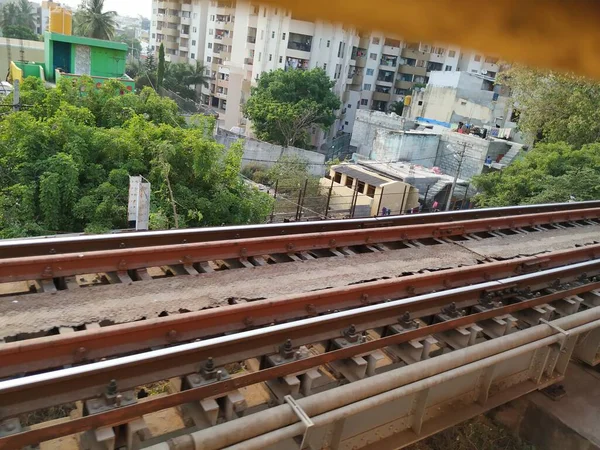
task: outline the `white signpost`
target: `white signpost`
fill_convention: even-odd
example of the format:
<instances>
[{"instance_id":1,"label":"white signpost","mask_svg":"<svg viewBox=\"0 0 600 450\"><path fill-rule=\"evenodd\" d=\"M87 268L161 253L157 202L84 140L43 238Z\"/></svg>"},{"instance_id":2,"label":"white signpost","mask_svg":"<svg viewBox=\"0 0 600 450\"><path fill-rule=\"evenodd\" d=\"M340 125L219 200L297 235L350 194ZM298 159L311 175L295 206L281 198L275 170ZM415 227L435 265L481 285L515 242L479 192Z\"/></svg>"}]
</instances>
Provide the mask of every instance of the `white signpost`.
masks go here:
<instances>
[{"instance_id":1,"label":"white signpost","mask_svg":"<svg viewBox=\"0 0 600 450\"><path fill-rule=\"evenodd\" d=\"M137 230L147 230L149 222L151 184L149 182L145 182L143 177L139 176L130 176L128 211L128 219L130 228L134 228Z\"/></svg>"}]
</instances>

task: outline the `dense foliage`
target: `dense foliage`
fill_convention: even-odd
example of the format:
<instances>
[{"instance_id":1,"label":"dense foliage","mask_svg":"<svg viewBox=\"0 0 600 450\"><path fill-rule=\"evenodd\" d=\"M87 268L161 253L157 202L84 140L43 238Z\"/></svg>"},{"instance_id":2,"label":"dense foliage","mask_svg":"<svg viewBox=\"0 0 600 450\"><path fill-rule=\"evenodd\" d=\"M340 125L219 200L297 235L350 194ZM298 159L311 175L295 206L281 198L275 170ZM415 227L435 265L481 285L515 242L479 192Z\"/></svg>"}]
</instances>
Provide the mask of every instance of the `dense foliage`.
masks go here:
<instances>
[{"instance_id":1,"label":"dense foliage","mask_svg":"<svg viewBox=\"0 0 600 450\"><path fill-rule=\"evenodd\" d=\"M244 113L252 122L253 130L258 139L285 146L293 146L307 148L309 144L309 131L314 125L327 130L335 121L335 110L340 108L340 101L331 89L335 84L322 69L316 68L311 70L278 70L262 73L244 108Z\"/></svg>"},{"instance_id":2,"label":"dense foliage","mask_svg":"<svg viewBox=\"0 0 600 450\"><path fill-rule=\"evenodd\" d=\"M567 74L538 70L517 66L499 75L499 82L510 88L514 104L518 110L522 112L518 120L519 129L524 132L534 137L538 137L541 142L565 142L578 148L585 144L600 141L600 83L571 74Z\"/></svg>"},{"instance_id":3,"label":"dense foliage","mask_svg":"<svg viewBox=\"0 0 600 450\"><path fill-rule=\"evenodd\" d=\"M33 105L26 110L14 113L4 109L0 123L0 237L11 237L84 230L97 232L127 227L128 175L142 175L152 183L151 212L151 227L158 228L231 224L262 222L271 210L272 199L243 183L239 176L242 154L242 143L235 144L228 150L213 140L214 118L196 117L186 126L173 102L160 97L150 88L146 88L138 95L128 93L118 81L110 81L98 90L91 78L83 77L75 84L63 78L54 89L47 89L41 80L29 77L22 83L21 97L23 104Z\"/></svg>"},{"instance_id":4,"label":"dense foliage","mask_svg":"<svg viewBox=\"0 0 600 450\"><path fill-rule=\"evenodd\" d=\"M34 13L31 5L28 0L20 0L6 3L5 3L0 11L0 26L2 29L2 36L10 38L15 38L33 40L37 40L35 25Z\"/></svg>"},{"instance_id":5,"label":"dense foliage","mask_svg":"<svg viewBox=\"0 0 600 450\"><path fill-rule=\"evenodd\" d=\"M520 159L502 171L481 175L472 180L480 191L476 199L479 206L500 206L531 203L576 201L600 199L600 84L571 74L562 74L516 66L499 76L499 82L511 89L514 105L518 112L518 126L521 131L538 141L535 146Z\"/></svg>"},{"instance_id":6,"label":"dense foliage","mask_svg":"<svg viewBox=\"0 0 600 450\"><path fill-rule=\"evenodd\" d=\"M565 143L556 143L552 144L539 144L523 158L501 171L475 177L472 182L483 192L477 196L478 206L504 206L517 204L577 201L600 199L600 143L589 144L577 149Z\"/></svg>"},{"instance_id":7,"label":"dense foliage","mask_svg":"<svg viewBox=\"0 0 600 450\"><path fill-rule=\"evenodd\" d=\"M82 3L76 11L73 18L74 22L73 30L76 35L105 40L111 40L115 34L116 22L115 20L117 15L116 11L104 11L104 0L82 0Z\"/></svg>"}]
</instances>

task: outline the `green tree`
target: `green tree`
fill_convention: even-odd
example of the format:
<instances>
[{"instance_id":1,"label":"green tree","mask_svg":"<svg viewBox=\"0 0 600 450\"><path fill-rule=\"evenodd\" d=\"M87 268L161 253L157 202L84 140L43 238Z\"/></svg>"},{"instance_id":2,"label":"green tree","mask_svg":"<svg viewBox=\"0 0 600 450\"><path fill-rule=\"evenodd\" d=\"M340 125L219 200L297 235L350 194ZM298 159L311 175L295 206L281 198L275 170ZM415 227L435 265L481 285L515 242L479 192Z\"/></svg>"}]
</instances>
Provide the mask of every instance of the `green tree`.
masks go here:
<instances>
[{"instance_id":1,"label":"green tree","mask_svg":"<svg viewBox=\"0 0 600 450\"><path fill-rule=\"evenodd\" d=\"M38 35L34 33L31 29L20 25L11 25L6 27L2 31L3 37L36 41L38 40Z\"/></svg>"},{"instance_id":2,"label":"green tree","mask_svg":"<svg viewBox=\"0 0 600 450\"><path fill-rule=\"evenodd\" d=\"M160 88L161 86L162 88L165 75L165 52L163 43L161 42L159 49L159 56L157 72L157 88L160 92Z\"/></svg>"},{"instance_id":3,"label":"green tree","mask_svg":"<svg viewBox=\"0 0 600 450\"><path fill-rule=\"evenodd\" d=\"M520 66L516 66L511 69L500 74L498 81L511 89L514 106L521 112L518 121L519 129L533 137L537 137L543 142L558 142L563 141L577 148L587 143L595 142L600 140L600 84L572 74L566 74L527 68Z\"/></svg>"},{"instance_id":4,"label":"green tree","mask_svg":"<svg viewBox=\"0 0 600 450\"><path fill-rule=\"evenodd\" d=\"M115 18L118 14L114 11L108 11L104 12L104 0L82 0L82 3L74 14L74 28L75 34L82 36L99 39L107 40L111 40L114 36L116 24Z\"/></svg>"},{"instance_id":5,"label":"green tree","mask_svg":"<svg viewBox=\"0 0 600 450\"><path fill-rule=\"evenodd\" d=\"M393 112L398 115L401 116L404 108L404 106L403 102L395 101L390 104L389 109L390 112Z\"/></svg>"},{"instance_id":6,"label":"green tree","mask_svg":"<svg viewBox=\"0 0 600 450\"><path fill-rule=\"evenodd\" d=\"M35 30L35 15L30 4L29 0L19 0L17 6L18 10L17 12L18 16L17 21L19 25L31 30Z\"/></svg>"},{"instance_id":7,"label":"green tree","mask_svg":"<svg viewBox=\"0 0 600 450\"><path fill-rule=\"evenodd\" d=\"M573 199L580 201L600 198L600 143L587 144L578 149L564 143L554 143L552 144L539 144L524 157L502 171L481 175L473 178L473 183L482 192L476 197L477 205L486 207L503 206L549 202L565 202Z\"/></svg>"},{"instance_id":8,"label":"green tree","mask_svg":"<svg viewBox=\"0 0 600 450\"><path fill-rule=\"evenodd\" d=\"M252 88L251 96L244 107L244 113L252 122L254 132L259 139L285 146L296 146L307 147L309 143L309 131L314 125L326 130L336 121L334 111L340 108L340 102L336 95L331 90L334 84L322 69L317 68L310 70L279 70L268 72L263 72L256 87Z\"/></svg>"},{"instance_id":9,"label":"green tree","mask_svg":"<svg viewBox=\"0 0 600 450\"><path fill-rule=\"evenodd\" d=\"M126 227L129 175L142 175L152 183L151 222L153 228L256 223L263 222L271 210L273 199L246 184L240 178L242 146L239 142L227 150L213 139L215 121L214 117L196 116L188 124L179 116L177 106L173 101L160 97L152 88L144 88L140 94L128 93L120 82L112 79L97 90L92 78L83 76L74 83L62 78L55 88L47 88L40 79L29 77L24 80L21 87L22 100L31 106L25 111L13 112L10 107L0 107L0 237L15 237L61 232L99 232Z\"/></svg>"},{"instance_id":10,"label":"green tree","mask_svg":"<svg viewBox=\"0 0 600 450\"><path fill-rule=\"evenodd\" d=\"M16 4L11 2L4 5L2 9L2 13L0 19L0 26L4 32L9 27L17 26L21 25L19 22L19 12L18 8Z\"/></svg>"}]
</instances>

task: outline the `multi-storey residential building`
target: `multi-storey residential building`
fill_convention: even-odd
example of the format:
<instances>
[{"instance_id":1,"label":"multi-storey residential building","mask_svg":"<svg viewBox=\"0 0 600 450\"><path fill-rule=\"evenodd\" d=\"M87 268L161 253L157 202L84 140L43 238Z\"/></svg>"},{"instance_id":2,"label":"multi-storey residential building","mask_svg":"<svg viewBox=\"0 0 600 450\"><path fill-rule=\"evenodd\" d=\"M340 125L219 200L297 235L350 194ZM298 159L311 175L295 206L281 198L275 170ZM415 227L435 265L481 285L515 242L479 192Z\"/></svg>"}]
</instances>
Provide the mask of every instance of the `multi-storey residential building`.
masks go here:
<instances>
[{"instance_id":1,"label":"multi-storey residential building","mask_svg":"<svg viewBox=\"0 0 600 450\"><path fill-rule=\"evenodd\" d=\"M387 111L393 102L400 101L416 86L426 85L430 71L454 71L459 69L460 48L446 46L404 42L399 38L376 33L359 34L356 30L342 25L302 20L289 11L256 3L231 0L179 0L163 1L153 0L153 13L149 46L155 51L164 42L167 60L176 62L203 63L210 78L210 86L202 88L202 102L219 111L222 124L226 129L246 125L242 112L242 106L249 96L252 86L264 71L322 68L335 83L333 89L342 101L336 122L327 134L318 129L313 130L312 143L318 147L340 133L351 133L357 108Z\"/></svg>"},{"instance_id":2,"label":"multi-storey residential building","mask_svg":"<svg viewBox=\"0 0 600 450\"><path fill-rule=\"evenodd\" d=\"M483 55L483 54L471 51L466 51L461 53L458 63L458 70L483 75L494 79L500 69L499 62L499 58Z\"/></svg>"}]
</instances>

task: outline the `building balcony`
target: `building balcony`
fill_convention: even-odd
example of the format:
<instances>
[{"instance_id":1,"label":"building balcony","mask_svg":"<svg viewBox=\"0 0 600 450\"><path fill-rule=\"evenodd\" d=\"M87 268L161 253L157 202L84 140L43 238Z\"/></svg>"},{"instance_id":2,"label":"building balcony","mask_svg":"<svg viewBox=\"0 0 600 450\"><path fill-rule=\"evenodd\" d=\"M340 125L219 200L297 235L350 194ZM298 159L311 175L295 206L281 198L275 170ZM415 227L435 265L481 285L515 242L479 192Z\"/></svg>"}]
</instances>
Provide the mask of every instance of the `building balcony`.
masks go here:
<instances>
[{"instance_id":1,"label":"building balcony","mask_svg":"<svg viewBox=\"0 0 600 450\"><path fill-rule=\"evenodd\" d=\"M189 17L181 17L180 23L183 25L191 25L191 23L192 19Z\"/></svg>"},{"instance_id":2,"label":"building balcony","mask_svg":"<svg viewBox=\"0 0 600 450\"><path fill-rule=\"evenodd\" d=\"M217 79L217 86L224 87L222 88L227 88L229 87L228 82L229 84L229 80L221 79Z\"/></svg>"},{"instance_id":3,"label":"building balcony","mask_svg":"<svg viewBox=\"0 0 600 450\"><path fill-rule=\"evenodd\" d=\"M179 47L179 51L182 52L188 52L189 50L188 46L186 45L180 45Z\"/></svg>"},{"instance_id":4,"label":"building balcony","mask_svg":"<svg viewBox=\"0 0 600 450\"><path fill-rule=\"evenodd\" d=\"M414 85L414 82L410 81L412 82L401 80L397 80L395 84L395 87L401 89L412 89Z\"/></svg>"},{"instance_id":5,"label":"building balcony","mask_svg":"<svg viewBox=\"0 0 600 450\"><path fill-rule=\"evenodd\" d=\"M391 93L388 92L388 93L379 92L375 91L374 93L373 91L372 99L376 101L382 101L386 102L390 101L391 97Z\"/></svg>"},{"instance_id":6,"label":"building balcony","mask_svg":"<svg viewBox=\"0 0 600 450\"><path fill-rule=\"evenodd\" d=\"M180 9L182 5L177 1L159 1L158 4L157 8L160 9L169 9L180 10Z\"/></svg>"},{"instance_id":7,"label":"building balcony","mask_svg":"<svg viewBox=\"0 0 600 450\"><path fill-rule=\"evenodd\" d=\"M355 73L350 79L350 80L349 84L354 85L362 85L364 80L364 75L361 73Z\"/></svg>"},{"instance_id":8,"label":"building balcony","mask_svg":"<svg viewBox=\"0 0 600 450\"><path fill-rule=\"evenodd\" d=\"M426 76L427 71L426 67L421 67L405 65L401 65L398 70L399 73L409 74L422 76Z\"/></svg>"},{"instance_id":9,"label":"building balcony","mask_svg":"<svg viewBox=\"0 0 600 450\"><path fill-rule=\"evenodd\" d=\"M391 63L381 63L381 61L377 69L390 72L395 72L396 70L397 64L391 65L389 64Z\"/></svg>"},{"instance_id":10,"label":"building balcony","mask_svg":"<svg viewBox=\"0 0 600 450\"><path fill-rule=\"evenodd\" d=\"M365 67L367 62L367 57L365 56L361 56L363 57L357 57L356 59L355 66L358 67L363 68Z\"/></svg>"},{"instance_id":11,"label":"building balcony","mask_svg":"<svg viewBox=\"0 0 600 450\"><path fill-rule=\"evenodd\" d=\"M180 33L180 31L179 27L175 28L170 28L164 27L161 31L162 34L170 36L175 36L179 37Z\"/></svg>"},{"instance_id":12,"label":"building balcony","mask_svg":"<svg viewBox=\"0 0 600 450\"><path fill-rule=\"evenodd\" d=\"M378 79L375 81L376 85L377 85L385 87L390 87L390 89L393 85L393 79L388 81L384 80L386 79L382 79L380 80Z\"/></svg>"},{"instance_id":13,"label":"building balcony","mask_svg":"<svg viewBox=\"0 0 600 450\"><path fill-rule=\"evenodd\" d=\"M180 6L181 11L187 11L191 12L192 10L192 6L191 2L189 3L182 3Z\"/></svg>"},{"instance_id":14,"label":"building balcony","mask_svg":"<svg viewBox=\"0 0 600 450\"><path fill-rule=\"evenodd\" d=\"M419 59L423 60L424 59L428 60L429 58L425 55L429 55L423 52L406 48L405 48L401 50L401 56L404 58Z\"/></svg>"},{"instance_id":15,"label":"building balcony","mask_svg":"<svg viewBox=\"0 0 600 450\"><path fill-rule=\"evenodd\" d=\"M173 15L169 15L166 17L166 21L170 23L173 23L179 25L181 22L181 17L179 16Z\"/></svg>"},{"instance_id":16,"label":"building balcony","mask_svg":"<svg viewBox=\"0 0 600 450\"><path fill-rule=\"evenodd\" d=\"M185 33L187 32L181 31L180 33L180 37L183 38L188 38L190 37L189 32Z\"/></svg>"},{"instance_id":17,"label":"building balcony","mask_svg":"<svg viewBox=\"0 0 600 450\"><path fill-rule=\"evenodd\" d=\"M213 42L225 45L231 45L233 44L232 39L233 38L228 36L224 36L214 35L215 41Z\"/></svg>"},{"instance_id":18,"label":"building balcony","mask_svg":"<svg viewBox=\"0 0 600 450\"><path fill-rule=\"evenodd\" d=\"M222 99L227 99L227 94L216 92L214 94L215 97Z\"/></svg>"},{"instance_id":19,"label":"building balcony","mask_svg":"<svg viewBox=\"0 0 600 450\"><path fill-rule=\"evenodd\" d=\"M395 56L399 56L401 51L400 47L395 47L387 45L384 45L383 49L383 53L388 55Z\"/></svg>"},{"instance_id":20,"label":"building balcony","mask_svg":"<svg viewBox=\"0 0 600 450\"><path fill-rule=\"evenodd\" d=\"M359 48L363 48L366 49L369 47L370 43L370 37L368 36L364 36L366 37L360 37L358 45Z\"/></svg>"},{"instance_id":21,"label":"building balcony","mask_svg":"<svg viewBox=\"0 0 600 450\"><path fill-rule=\"evenodd\" d=\"M227 21L228 22L222 21L218 21L216 22L215 23L215 29L225 30L228 31L233 31L234 23L235 22Z\"/></svg>"}]
</instances>

